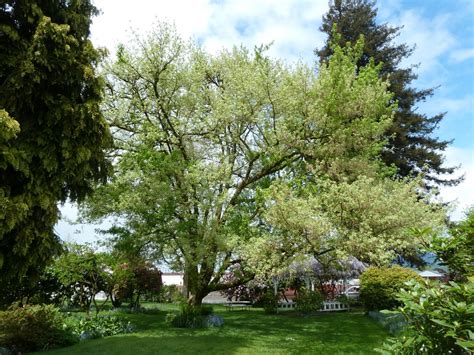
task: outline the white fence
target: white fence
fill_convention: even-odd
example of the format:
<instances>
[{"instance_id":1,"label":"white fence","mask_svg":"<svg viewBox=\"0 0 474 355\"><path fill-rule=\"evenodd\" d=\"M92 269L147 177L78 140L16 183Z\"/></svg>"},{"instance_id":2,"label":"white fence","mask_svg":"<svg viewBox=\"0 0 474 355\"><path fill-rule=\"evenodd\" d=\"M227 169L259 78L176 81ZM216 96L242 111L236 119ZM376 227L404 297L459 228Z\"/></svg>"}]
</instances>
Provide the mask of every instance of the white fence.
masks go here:
<instances>
[{"instance_id":1,"label":"white fence","mask_svg":"<svg viewBox=\"0 0 474 355\"><path fill-rule=\"evenodd\" d=\"M318 310L323 312L342 311L346 311L350 309L349 305L341 302L335 301L324 301L322 307ZM279 302L278 307L279 310L283 310L294 309L296 308L296 302Z\"/></svg>"},{"instance_id":2,"label":"white fence","mask_svg":"<svg viewBox=\"0 0 474 355\"><path fill-rule=\"evenodd\" d=\"M349 305L336 301L324 301L323 304L322 308L319 310L325 312L331 311L334 311L349 310Z\"/></svg>"}]
</instances>

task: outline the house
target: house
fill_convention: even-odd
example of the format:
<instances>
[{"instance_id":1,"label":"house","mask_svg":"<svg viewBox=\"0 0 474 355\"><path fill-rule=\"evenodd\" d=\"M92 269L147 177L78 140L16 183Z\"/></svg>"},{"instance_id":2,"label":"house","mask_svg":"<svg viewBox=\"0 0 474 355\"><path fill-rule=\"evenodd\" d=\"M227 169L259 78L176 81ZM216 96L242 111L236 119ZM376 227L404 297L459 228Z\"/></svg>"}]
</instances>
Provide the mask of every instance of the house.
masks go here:
<instances>
[{"instance_id":1,"label":"house","mask_svg":"<svg viewBox=\"0 0 474 355\"><path fill-rule=\"evenodd\" d=\"M184 273L174 272L166 272L162 273L162 281L163 285L169 286L170 285L175 285L179 287L183 287L184 279Z\"/></svg>"}]
</instances>

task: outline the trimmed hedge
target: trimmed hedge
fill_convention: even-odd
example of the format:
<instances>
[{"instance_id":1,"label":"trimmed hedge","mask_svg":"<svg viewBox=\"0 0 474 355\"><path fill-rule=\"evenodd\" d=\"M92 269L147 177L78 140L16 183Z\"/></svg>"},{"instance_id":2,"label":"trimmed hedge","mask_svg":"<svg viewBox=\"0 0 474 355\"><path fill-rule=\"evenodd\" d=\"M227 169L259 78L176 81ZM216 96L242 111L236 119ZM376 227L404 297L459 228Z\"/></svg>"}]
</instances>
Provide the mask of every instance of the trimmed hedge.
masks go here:
<instances>
[{"instance_id":1,"label":"trimmed hedge","mask_svg":"<svg viewBox=\"0 0 474 355\"><path fill-rule=\"evenodd\" d=\"M405 283L412 280L417 281L422 281L423 279L413 270L397 266L385 267L380 268L376 267L370 267L361 275L360 282L360 299L366 309L370 311L374 310L393 309L401 305L401 302L397 298L397 294L402 288L406 288Z\"/></svg>"}]
</instances>

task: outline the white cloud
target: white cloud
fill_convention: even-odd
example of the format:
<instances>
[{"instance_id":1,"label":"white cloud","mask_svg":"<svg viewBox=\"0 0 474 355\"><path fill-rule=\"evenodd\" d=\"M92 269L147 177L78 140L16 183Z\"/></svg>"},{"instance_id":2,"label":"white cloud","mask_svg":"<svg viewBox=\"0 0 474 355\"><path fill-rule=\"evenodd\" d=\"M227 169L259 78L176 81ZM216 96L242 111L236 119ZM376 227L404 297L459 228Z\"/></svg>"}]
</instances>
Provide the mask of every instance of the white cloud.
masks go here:
<instances>
[{"instance_id":1,"label":"white cloud","mask_svg":"<svg viewBox=\"0 0 474 355\"><path fill-rule=\"evenodd\" d=\"M455 118L454 115L459 113L474 112L474 93L471 92L471 95L465 97L457 98L452 98L444 96L436 95L429 99L427 102L422 104L423 112L429 115L435 115L442 112L448 112L449 116L447 119Z\"/></svg>"},{"instance_id":2,"label":"white cloud","mask_svg":"<svg viewBox=\"0 0 474 355\"><path fill-rule=\"evenodd\" d=\"M314 48L322 45L324 36L318 30L323 13L327 10L327 5L323 2L288 0L282 0L277 3L270 1L256 1L248 0L242 1L230 0L217 4L212 18L208 33L214 41L219 40L225 45L234 44L238 45L242 43L248 47L275 42L269 54L291 60L302 58L309 62L313 62L315 58L313 52ZM228 41L232 38L226 36L226 31L221 32L221 28L232 28L234 34L232 42Z\"/></svg>"},{"instance_id":3,"label":"white cloud","mask_svg":"<svg viewBox=\"0 0 474 355\"><path fill-rule=\"evenodd\" d=\"M308 62L314 62L313 49L323 45L324 37L318 30L322 16L327 10L327 1L281 0L277 2L266 0L228 0L220 2L213 2L209 0L176 0L172 2L155 2L144 0L135 0L131 11L129 2L114 0L96 0L95 4L104 12L95 19L92 28L92 40L96 45L106 47L113 52L114 48L120 43L133 39L131 28L140 34L149 30L157 20L173 22L179 32L184 38L193 37L199 40L208 51L214 53L222 49L242 44L248 47L275 42L269 54L290 60L303 58Z\"/></svg>"},{"instance_id":4,"label":"white cloud","mask_svg":"<svg viewBox=\"0 0 474 355\"><path fill-rule=\"evenodd\" d=\"M68 242L87 243L93 243L104 239L103 235L102 235L97 231L101 229L109 229L112 225L112 220L107 220L100 224L82 224L76 223L78 216L78 207L75 205L68 202L59 207L62 215L61 220L55 225L55 231L61 239Z\"/></svg>"},{"instance_id":5,"label":"white cloud","mask_svg":"<svg viewBox=\"0 0 474 355\"><path fill-rule=\"evenodd\" d=\"M447 166L458 165L462 165L458 172L458 176L464 175L464 181L456 187L444 187L440 188L440 195L444 202L454 202L455 207L451 215L452 219L459 220L464 217L464 211L469 207L474 205L474 148L469 149L456 147L453 146L446 149L445 154Z\"/></svg>"},{"instance_id":6,"label":"white cloud","mask_svg":"<svg viewBox=\"0 0 474 355\"><path fill-rule=\"evenodd\" d=\"M95 45L106 47L112 52L118 44L125 43L134 38L132 34L132 29L140 34L148 32L157 19L164 20L174 23L181 34L185 37L189 37L193 35L199 35L206 31L211 14L212 8L209 0L195 0L191 1L183 0L175 0L164 3L160 1L134 0L132 5L129 1L117 0L95 0L94 4L103 12L93 20L93 24L91 29L92 35L92 40Z\"/></svg>"},{"instance_id":7,"label":"white cloud","mask_svg":"<svg viewBox=\"0 0 474 355\"><path fill-rule=\"evenodd\" d=\"M453 20L452 15L446 14L429 18L419 9L411 9L400 13L398 17L390 19L390 23L397 26L404 26L400 31L400 36L395 39L399 43L405 43L411 46L415 45L415 50L411 56L403 60L402 66L407 66L420 64L417 73L424 74L445 72L446 70L442 64L441 59L458 44L456 39L449 30L449 25Z\"/></svg>"},{"instance_id":8,"label":"white cloud","mask_svg":"<svg viewBox=\"0 0 474 355\"><path fill-rule=\"evenodd\" d=\"M465 49L454 50L450 56L450 59L457 63L474 58L474 48L467 48Z\"/></svg>"}]
</instances>

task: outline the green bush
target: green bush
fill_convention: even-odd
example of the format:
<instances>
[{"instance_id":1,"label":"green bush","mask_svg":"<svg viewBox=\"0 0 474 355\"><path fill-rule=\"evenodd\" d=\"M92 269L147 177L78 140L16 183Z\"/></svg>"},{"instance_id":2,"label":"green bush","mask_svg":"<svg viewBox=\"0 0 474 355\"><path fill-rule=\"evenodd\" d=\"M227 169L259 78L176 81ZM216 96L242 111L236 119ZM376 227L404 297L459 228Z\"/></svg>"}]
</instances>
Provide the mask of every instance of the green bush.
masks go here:
<instances>
[{"instance_id":1,"label":"green bush","mask_svg":"<svg viewBox=\"0 0 474 355\"><path fill-rule=\"evenodd\" d=\"M167 314L166 318L166 322L173 327L182 328L202 328L207 326L207 321L208 317L213 313L213 308L210 306L194 306L186 304L183 304L179 313L171 313Z\"/></svg>"},{"instance_id":2,"label":"green bush","mask_svg":"<svg viewBox=\"0 0 474 355\"><path fill-rule=\"evenodd\" d=\"M183 295L178 286L174 285L164 285L161 289L159 295L159 302L164 303L182 303L186 301L186 299Z\"/></svg>"},{"instance_id":3,"label":"green bush","mask_svg":"<svg viewBox=\"0 0 474 355\"><path fill-rule=\"evenodd\" d=\"M422 278L413 270L396 266L391 267L379 268L373 267L369 268L361 275L360 282L360 300L368 311L372 310L393 309L401 305L400 301L397 298L397 293L404 287L406 282L411 280L422 281Z\"/></svg>"},{"instance_id":4,"label":"green bush","mask_svg":"<svg viewBox=\"0 0 474 355\"><path fill-rule=\"evenodd\" d=\"M305 314L315 312L322 308L323 301L323 297L320 293L312 291L302 290L298 292L296 299L296 310Z\"/></svg>"},{"instance_id":5,"label":"green bush","mask_svg":"<svg viewBox=\"0 0 474 355\"><path fill-rule=\"evenodd\" d=\"M398 296L403 305L399 310L407 322L407 331L399 337L390 339L379 352L387 354L474 354L474 284L470 282L463 284L457 284L453 282L447 285L423 281L422 283L411 282L408 290L401 291Z\"/></svg>"},{"instance_id":6,"label":"green bush","mask_svg":"<svg viewBox=\"0 0 474 355\"><path fill-rule=\"evenodd\" d=\"M116 335L118 334L129 333L133 331L131 323L114 316L95 316L97 317L85 318L75 318L71 317L66 321L69 327L81 340L92 339Z\"/></svg>"},{"instance_id":7,"label":"green bush","mask_svg":"<svg viewBox=\"0 0 474 355\"><path fill-rule=\"evenodd\" d=\"M112 312L115 312L119 314L121 313L124 314L148 314L152 315L161 314L162 312L159 308L155 308L147 307L140 306L136 308L131 308L128 306L121 306L121 307L113 309Z\"/></svg>"},{"instance_id":8,"label":"green bush","mask_svg":"<svg viewBox=\"0 0 474 355\"><path fill-rule=\"evenodd\" d=\"M21 307L15 305L0 313L0 347L5 347L17 352L25 352L42 350L70 345L76 343L78 339L66 325L64 316L60 313L59 309L51 305L28 305Z\"/></svg>"},{"instance_id":9,"label":"green bush","mask_svg":"<svg viewBox=\"0 0 474 355\"><path fill-rule=\"evenodd\" d=\"M268 291L262 295L257 304L261 304L263 308L265 313L270 314L274 314L276 313L278 308L279 296L274 294L271 290Z\"/></svg>"},{"instance_id":10,"label":"green bush","mask_svg":"<svg viewBox=\"0 0 474 355\"><path fill-rule=\"evenodd\" d=\"M356 306L360 306L361 304L361 302L359 298L351 298L344 294L340 294L340 295L336 297L336 301L337 301L345 305L347 305L351 307Z\"/></svg>"}]
</instances>

